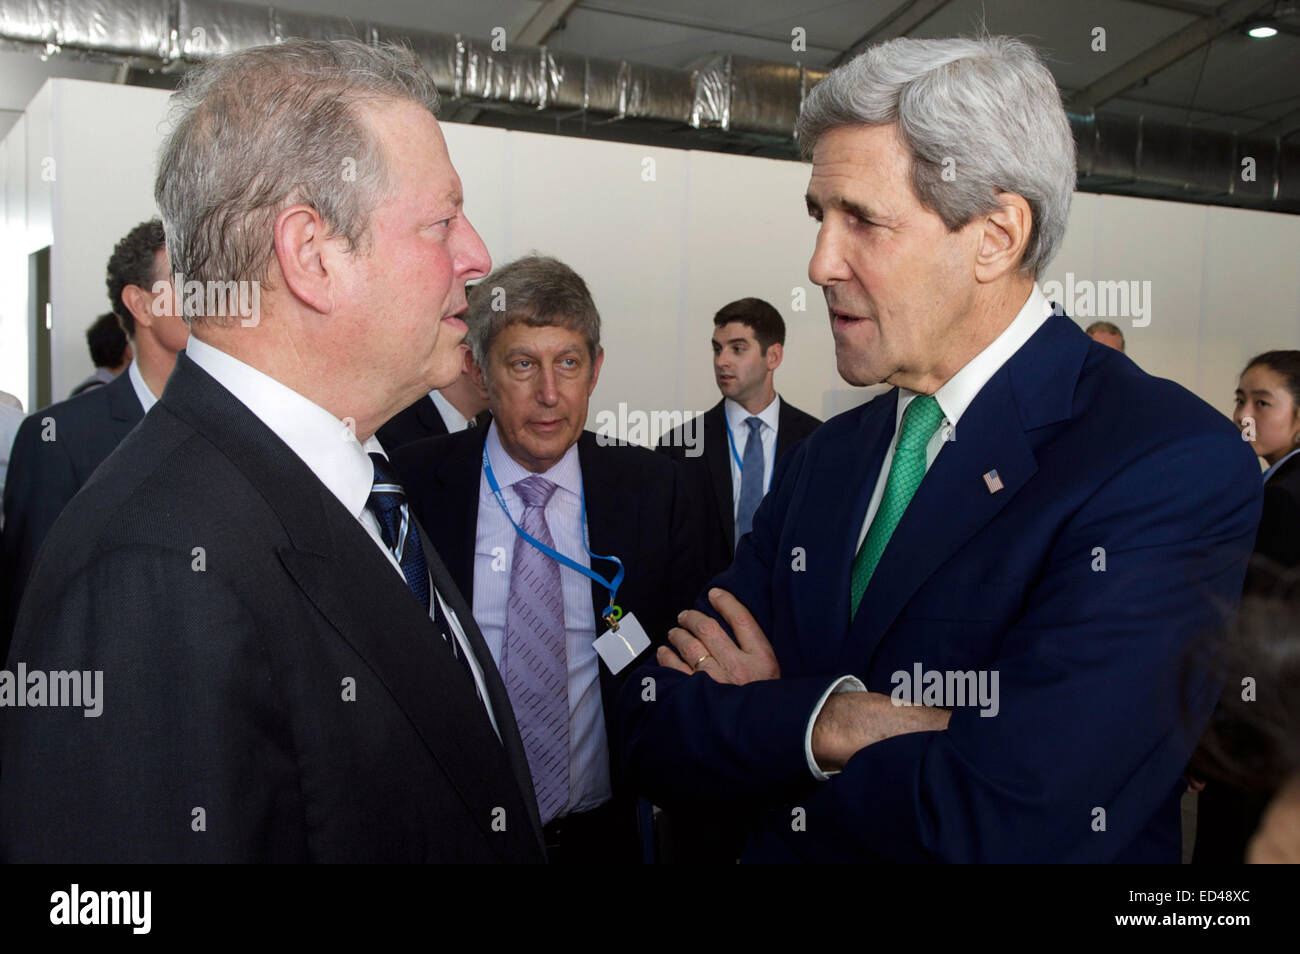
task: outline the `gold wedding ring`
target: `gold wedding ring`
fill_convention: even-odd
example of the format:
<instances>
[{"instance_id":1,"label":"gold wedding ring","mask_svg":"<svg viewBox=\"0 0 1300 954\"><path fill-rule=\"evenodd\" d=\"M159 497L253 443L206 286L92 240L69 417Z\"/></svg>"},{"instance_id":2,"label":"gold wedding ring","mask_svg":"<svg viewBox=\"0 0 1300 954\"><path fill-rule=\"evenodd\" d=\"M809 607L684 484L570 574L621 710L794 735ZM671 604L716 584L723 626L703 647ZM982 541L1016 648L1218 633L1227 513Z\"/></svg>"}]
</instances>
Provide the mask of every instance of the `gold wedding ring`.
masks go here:
<instances>
[{"instance_id":1,"label":"gold wedding ring","mask_svg":"<svg viewBox=\"0 0 1300 954\"><path fill-rule=\"evenodd\" d=\"M697 671L702 663L707 659L711 658L711 655L706 653L697 660L693 666L693 670Z\"/></svg>"}]
</instances>

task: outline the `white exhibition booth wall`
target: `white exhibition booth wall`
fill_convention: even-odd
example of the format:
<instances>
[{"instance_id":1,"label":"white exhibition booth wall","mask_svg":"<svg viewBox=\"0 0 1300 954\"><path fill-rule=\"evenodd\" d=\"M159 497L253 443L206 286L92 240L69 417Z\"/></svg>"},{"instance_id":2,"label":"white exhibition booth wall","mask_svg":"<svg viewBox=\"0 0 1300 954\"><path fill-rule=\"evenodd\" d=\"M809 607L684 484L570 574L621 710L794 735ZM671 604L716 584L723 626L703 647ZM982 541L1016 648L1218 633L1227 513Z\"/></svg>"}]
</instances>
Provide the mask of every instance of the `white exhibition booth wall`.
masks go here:
<instances>
[{"instance_id":1,"label":"white exhibition booth wall","mask_svg":"<svg viewBox=\"0 0 1300 954\"><path fill-rule=\"evenodd\" d=\"M591 405L590 427L601 411L704 410L718 400L711 369L711 315L723 304L746 295L768 299L783 313L788 329L785 361L777 375L778 390L795 405L824 418L878 393L849 387L837 377L824 303L806 271L817 228L803 208L809 167L793 162L601 142L447 123L443 130L465 187L466 211L498 264L533 250L559 257L585 276L603 317L604 369ZM1175 379L1227 414L1241 365L1259 350L1300 347L1300 216L1077 193L1064 247L1041 280L1082 325L1118 307L1132 358L1151 373ZM20 395L30 411L34 383L29 382L28 254L51 244L53 394L61 398L91 370L83 332L96 315L108 310L103 271L113 245L134 224L157 213L152 198L155 155L165 127L168 93L157 90L57 78L46 83L0 146L3 216L0 220L0 389Z\"/></svg>"}]
</instances>

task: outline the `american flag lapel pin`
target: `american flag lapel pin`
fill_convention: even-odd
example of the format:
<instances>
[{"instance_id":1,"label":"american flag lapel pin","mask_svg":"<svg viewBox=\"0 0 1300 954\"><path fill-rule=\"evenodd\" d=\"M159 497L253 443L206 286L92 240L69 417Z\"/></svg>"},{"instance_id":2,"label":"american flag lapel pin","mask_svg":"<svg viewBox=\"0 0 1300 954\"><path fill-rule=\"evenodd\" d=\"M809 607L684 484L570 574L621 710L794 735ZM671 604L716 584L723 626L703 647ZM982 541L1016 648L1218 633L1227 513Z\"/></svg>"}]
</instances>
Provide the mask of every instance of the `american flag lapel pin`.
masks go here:
<instances>
[{"instance_id":1,"label":"american flag lapel pin","mask_svg":"<svg viewBox=\"0 0 1300 954\"><path fill-rule=\"evenodd\" d=\"M990 494L995 493L1003 489L1004 485L996 469L993 469L983 475L983 479L987 487Z\"/></svg>"}]
</instances>

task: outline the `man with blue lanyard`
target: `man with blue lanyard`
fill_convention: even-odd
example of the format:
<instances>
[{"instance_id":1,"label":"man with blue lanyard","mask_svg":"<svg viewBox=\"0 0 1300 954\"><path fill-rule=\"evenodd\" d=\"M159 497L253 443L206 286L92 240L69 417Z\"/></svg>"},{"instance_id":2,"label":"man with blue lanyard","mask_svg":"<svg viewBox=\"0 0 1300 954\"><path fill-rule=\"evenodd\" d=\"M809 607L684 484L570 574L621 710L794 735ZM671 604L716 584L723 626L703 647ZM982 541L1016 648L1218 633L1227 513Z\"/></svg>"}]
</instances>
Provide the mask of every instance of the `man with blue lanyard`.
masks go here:
<instances>
[{"instance_id":1,"label":"man with blue lanyard","mask_svg":"<svg viewBox=\"0 0 1300 954\"><path fill-rule=\"evenodd\" d=\"M500 268L471 291L467 319L476 377L488 389L491 426L405 445L391 458L419 518L462 592L471 598L472 611L504 680L527 753L551 862L636 861L639 856L635 803L610 756L605 714L636 660L649 661L651 643L663 644L678 610L692 603L700 575L693 512L672 462L643 448L604 445L583 428L604 355L599 342L600 318L583 279L555 259L530 256Z\"/></svg>"},{"instance_id":2,"label":"man with blue lanyard","mask_svg":"<svg viewBox=\"0 0 1300 954\"><path fill-rule=\"evenodd\" d=\"M712 343L715 379L723 399L703 415L703 451L687 446L685 425L661 437L658 450L677 461L683 468L698 508L704 518L705 581L730 566L739 539L751 528L754 513L770 485L775 466L796 442L812 433L821 422L776 394L774 376L783 359L786 325L777 309L764 300L748 297L727 304L714 315Z\"/></svg>"}]
</instances>

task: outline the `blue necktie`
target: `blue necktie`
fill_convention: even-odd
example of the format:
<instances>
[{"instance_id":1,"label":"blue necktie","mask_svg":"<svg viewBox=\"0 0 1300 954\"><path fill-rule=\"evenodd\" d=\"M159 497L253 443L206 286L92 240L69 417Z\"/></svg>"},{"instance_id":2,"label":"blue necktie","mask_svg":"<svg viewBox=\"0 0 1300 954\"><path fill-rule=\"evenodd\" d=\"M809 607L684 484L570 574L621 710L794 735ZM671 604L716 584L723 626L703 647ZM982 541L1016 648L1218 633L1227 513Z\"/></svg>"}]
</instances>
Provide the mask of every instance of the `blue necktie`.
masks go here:
<instances>
[{"instance_id":1,"label":"blue necktie","mask_svg":"<svg viewBox=\"0 0 1300 954\"><path fill-rule=\"evenodd\" d=\"M742 462L741 486L734 541L738 544L741 537L751 529L753 516L764 494L764 472L765 468L761 434L762 420L755 416L749 416L745 422L749 430Z\"/></svg>"},{"instance_id":2,"label":"blue necktie","mask_svg":"<svg viewBox=\"0 0 1300 954\"><path fill-rule=\"evenodd\" d=\"M431 605L429 574L418 531L411 518L404 491L385 456L375 453L369 453L374 469L374 484L367 505L377 519L383 541L396 557L408 586L427 612ZM472 670L450 629L449 622L438 608L434 599L432 620L474 688L476 694L481 698Z\"/></svg>"}]
</instances>

